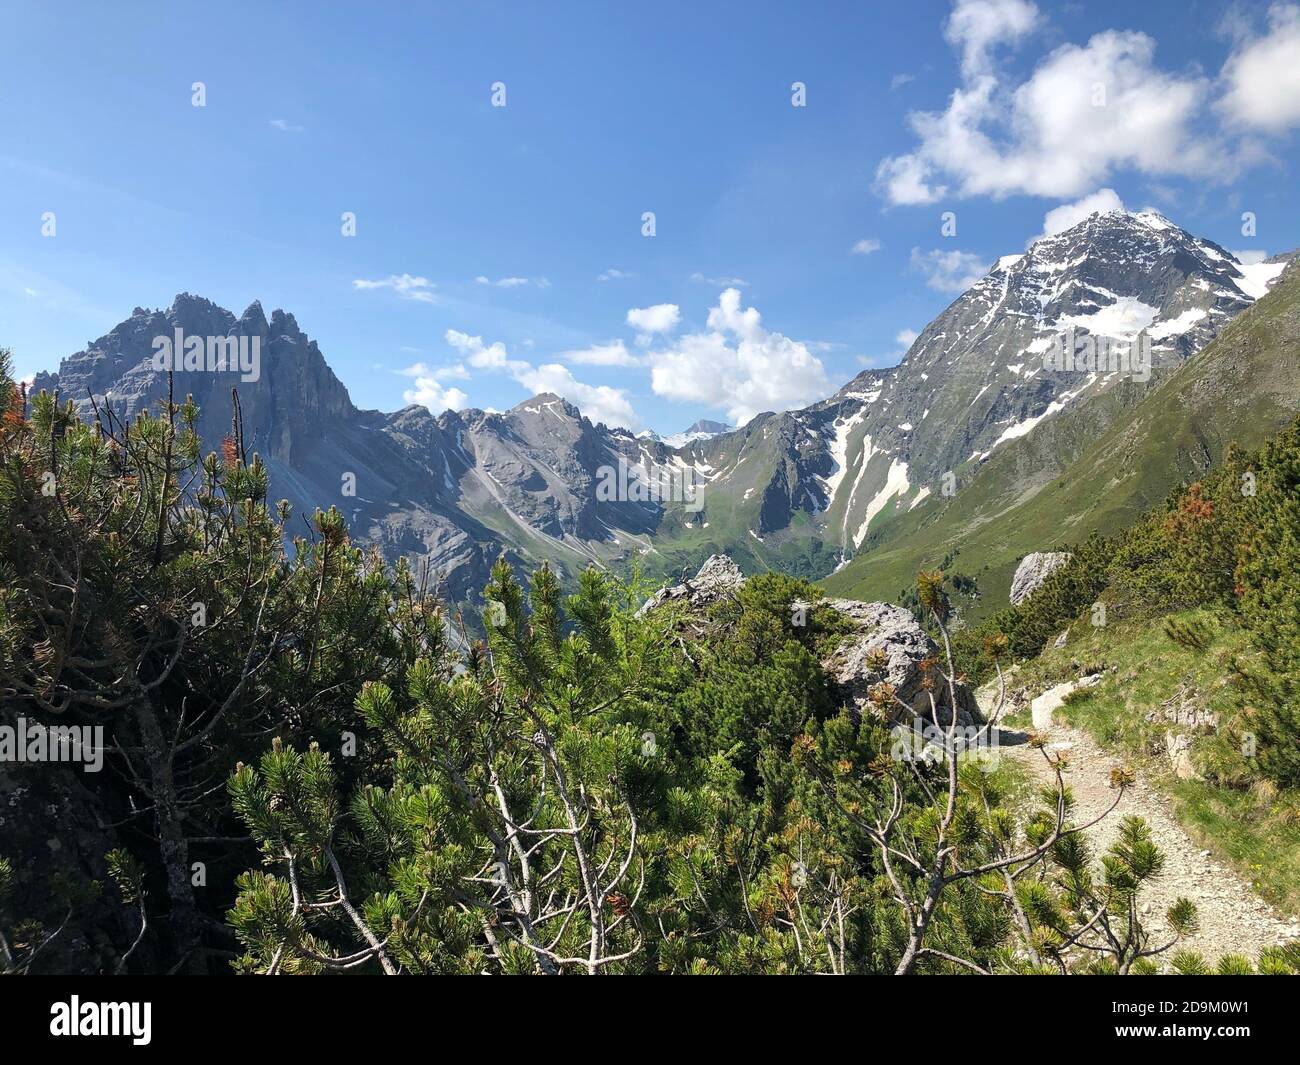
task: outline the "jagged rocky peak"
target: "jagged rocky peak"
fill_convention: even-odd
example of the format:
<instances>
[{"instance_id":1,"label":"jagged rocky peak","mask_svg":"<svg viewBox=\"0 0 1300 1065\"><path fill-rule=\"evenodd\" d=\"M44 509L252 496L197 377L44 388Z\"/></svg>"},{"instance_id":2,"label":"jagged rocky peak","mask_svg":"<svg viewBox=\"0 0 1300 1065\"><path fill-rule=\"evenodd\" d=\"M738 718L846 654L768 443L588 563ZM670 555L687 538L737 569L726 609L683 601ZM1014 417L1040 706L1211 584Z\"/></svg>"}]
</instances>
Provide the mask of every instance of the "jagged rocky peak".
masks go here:
<instances>
[{"instance_id":1,"label":"jagged rocky peak","mask_svg":"<svg viewBox=\"0 0 1300 1065\"><path fill-rule=\"evenodd\" d=\"M1008 342L1024 342L1021 353L1042 358L1049 334L1072 327L1081 332L1128 342L1145 330L1157 350L1182 360L1201 348L1229 318L1261 295L1279 269L1267 265L1245 266L1214 242L1194 237L1154 211L1133 213L1120 210L1094 213L1066 231L1034 241L1023 254L1004 256L982 280L965 293L915 341L904 364L932 364L952 346L936 342L954 334L950 326L974 328L987 341L1001 341L998 350L1014 356ZM1009 316L1023 320L1021 328L999 332L996 319Z\"/></svg>"},{"instance_id":2,"label":"jagged rocky peak","mask_svg":"<svg viewBox=\"0 0 1300 1065\"><path fill-rule=\"evenodd\" d=\"M423 404L412 404L390 415L380 417L383 429L391 434L408 442L410 446L422 448L430 452L441 454L446 445L446 424L435 417Z\"/></svg>"},{"instance_id":3,"label":"jagged rocky peak","mask_svg":"<svg viewBox=\"0 0 1300 1065\"><path fill-rule=\"evenodd\" d=\"M88 341L85 349L63 358L56 372L35 375L34 391L58 389L62 396L89 410L91 394L101 400L111 393L116 401L113 408L129 415L139 409L136 402L147 390L157 338L164 337L172 341L178 328L187 336L227 336L235 323L234 316L210 301L188 293L179 293L167 309L135 308L132 315L95 340Z\"/></svg>"},{"instance_id":4,"label":"jagged rocky peak","mask_svg":"<svg viewBox=\"0 0 1300 1065\"><path fill-rule=\"evenodd\" d=\"M702 419L698 420L686 430L689 433L693 432L704 433L715 435L719 433L728 431L732 428L729 424L709 419Z\"/></svg>"},{"instance_id":5,"label":"jagged rocky peak","mask_svg":"<svg viewBox=\"0 0 1300 1065\"><path fill-rule=\"evenodd\" d=\"M200 409L199 432L207 445L214 448L231 428L234 390L238 391L248 449L291 463L336 420L356 414L346 389L330 369L315 343L302 332L292 314L276 309L268 322L260 302L254 300L239 317L205 297L182 291L165 311L136 307L131 316L82 350L63 359L57 373L37 375L34 389L59 390L62 396L76 401L83 417L92 417L95 404L125 419L158 407L168 394L167 368L172 369L174 395L192 395Z\"/></svg>"},{"instance_id":6,"label":"jagged rocky peak","mask_svg":"<svg viewBox=\"0 0 1300 1065\"><path fill-rule=\"evenodd\" d=\"M281 309L277 309L272 312L270 324L270 331L275 335L282 335L294 337L298 337L303 334L297 323L294 315ZM261 307L260 302L250 307L248 313L260 314Z\"/></svg>"},{"instance_id":7,"label":"jagged rocky peak","mask_svg":"<svg viewBox=\"0 0 1300 1065\"><path fill-rule=\"evenodd\" d=\"M241 326L246 325L251 329L267 330L267 322L261 300L254 300L245 310L240 319ZM277 310L274 314L279 315L284 313ZM295 321L294 329L297 329ZM292 316L288 316L292 321Z\"/></svg>"},{"instance_id":8,"label":"jagged rocky peak","mask_svg":"<svg viewBox=\"0 0 1300 1065\"><path fill-rule=\"evenodd\" d=\"M542 393L520 403L501 416L475 411L462 412L456 445L479 475L480 488L506 511L507 518L557 541L609 539L608 525L617 525L617 516L609 509L620 504L610 502L602 506L595 489L601 469L617 465L619 455L641 443L625 433L614 433L602 425L593 425L577 407L554 393ZM634 518L635 528L645 529L648 514L638 513Z\"/></svg>"},{"instance_id":9,"label":"jagged rocky peak","mask_svg":"<svg viewBox=\"0 0 1300 1065\"><path fill-rule=\"evenodd\" d=\"M548 419L558 419L580 424L584 419L583 413L575 406L556 393L540 393L510 409L509 414L513 419L522 419L529 416L544 423Z\"/></svg>"}]
</instances>

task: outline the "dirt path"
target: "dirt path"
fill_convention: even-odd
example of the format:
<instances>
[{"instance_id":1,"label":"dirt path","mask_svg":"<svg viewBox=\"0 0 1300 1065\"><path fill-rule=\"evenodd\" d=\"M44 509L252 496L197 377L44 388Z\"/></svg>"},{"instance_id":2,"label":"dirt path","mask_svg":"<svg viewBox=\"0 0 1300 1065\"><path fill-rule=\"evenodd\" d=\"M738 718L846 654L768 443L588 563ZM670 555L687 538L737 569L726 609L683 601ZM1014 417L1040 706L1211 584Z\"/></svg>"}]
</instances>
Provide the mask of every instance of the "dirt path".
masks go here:
<instances>
[{"instance_id":1,"label":"dirt path","mask_svg":"<svg viewBox=\"0 0 1300 1065\"><path fill-rule=\"evenodd\" d=\"M1136 783L1123 797L1114 811L1088 832L1096 854L1103 852L1116 837L1121 819L1130 814L1142 815L1150 827L1153 840L1167 858L1163 873L1142 891L1142 914L1160 943L1170 930L1164 914L1177 897L1186 896L1198 905L1200 929L1174 949L1194 949L1212 965L1225 953L1238 953L1254 960L1262 948L1300 937L1300 920L1283 917L1256 894L1234 871L1213 859L1208 851L1194 844L1177 820L1169 800L1146 780L1139 771ZM1103 813L1116 798L1110 783L1110 771L1122 761L1099 746L1086 733L1052 721L1049 731L1049 749L1068 751L1071 767L1065 775L1076 802L1075 821L1085 824ZM1041 753L1025 745L1002 747L1003 753L1027 766L1035 780L1054 785L1054 777ZM1051 715L1035 707L1036 726Z\"/></svg>"}]
</instances>

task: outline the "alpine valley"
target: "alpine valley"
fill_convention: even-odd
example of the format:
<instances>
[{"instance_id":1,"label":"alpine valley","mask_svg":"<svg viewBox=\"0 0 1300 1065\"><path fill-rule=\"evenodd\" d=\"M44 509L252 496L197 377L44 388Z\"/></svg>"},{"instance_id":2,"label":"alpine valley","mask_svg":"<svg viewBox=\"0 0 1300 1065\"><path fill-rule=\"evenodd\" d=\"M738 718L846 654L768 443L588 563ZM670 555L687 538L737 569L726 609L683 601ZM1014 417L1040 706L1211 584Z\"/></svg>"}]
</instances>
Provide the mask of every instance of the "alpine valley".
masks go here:
<instances>
[{"instance_id":1,"label":"alpine valley","mask_svg":"<svg viewBox=\"0 0 1300 1065\"><path fill-rule=\"evenodd\" d=\"M1250 265L1153 212L1093 214L1072 228L1005 257L922 331L897 367L864 371L827 399L802 409L760 414L738 429L708 421L665 439L595 424L557 394L540 394L503 413L473 409L435 414L417 404L390 414L360 409L291 314L253 303L240 317L197 296L179 294L168 310L140 310L30 385L75 402L82 416L129 418L166 400L169 380L153 366L154 337L173 334L257 338L262 358L259 378L177 369L172 386L177 396L194 395L204 447L216 450L231 431L236 389L244 445L267 463L272 498L286 498L300 514L337 505L355 538L432 568L453 601L469 602L500 554L525 574L548 560L570 581L589 563L674 578L716 553L727 553L748 573L777 570L822 581L832 593L862 600L897 599L922 565L938 565L963 577L976 616L1005 605L1016 563L1027 553L1075 544L1094 531L1113 532L1217 460L1230 441L1256 445L1287 423L1300 407L1300 272L1288 269L1289 255ZM1149 339L1150 374L1110 367L1045 368L1044 358L1068 331L1112 347ZM602 491L610 469L653 484L667 475L695 488L688 498Z\"/></svg>"}]
</instances>

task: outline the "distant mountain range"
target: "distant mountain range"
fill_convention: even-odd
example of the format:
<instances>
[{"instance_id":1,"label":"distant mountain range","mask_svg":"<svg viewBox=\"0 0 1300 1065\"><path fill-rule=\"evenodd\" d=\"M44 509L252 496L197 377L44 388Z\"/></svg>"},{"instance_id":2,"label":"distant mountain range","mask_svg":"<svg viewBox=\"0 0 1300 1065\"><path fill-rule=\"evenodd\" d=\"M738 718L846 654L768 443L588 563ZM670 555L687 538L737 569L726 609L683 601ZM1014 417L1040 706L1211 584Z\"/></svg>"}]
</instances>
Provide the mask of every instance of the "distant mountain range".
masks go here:
<instances>
[{"instance_id":1,"label":"distant mountain range","mask_svg":"<svg viewBox=\"0 0 1300 1065\"><path fill-rule=\"evenodd\" d=\"M1215 459L1226 441L1255 434L1300 407L1300 359L1295 348L1295 271L1255 312L1249 310L1281 276L1289 256L1251 265L1153 213L1109 212L1001 260L922 332L896 368L863 371L832 397L801 410L762 414L738 429L706 420L664 439L594 424L558 395L540 394L503 413L469 410L435 415L417 404L390 414L359 409L292 315L253 304L239 317L200 297L182 293L166 311L137 308L130 318L32 383L75 401L86 418L98 407L128 418L166 398L166 376L153 366L156 336L256 337L261 374L247 383L231 372L176 369L174 388L201 406L200 433L213 450L230 431L236 386L246 446L267 461L273 494L305 512L335 504L350 520L354 537L375 543L389 559L428 560L454 601L471 600L499 554L526 572L547 559L569 577L588 563L623 567L636 560L650 576L676 575L716 552L727 552L747 570L778 569L827 580L828 587L860 597L893 597L914 567L962 552L956 565L1003 598L1018 554L1113 524L1169 483ZM1066 369L1044 366L1069 330L1077 340L1120 352L1143 334L1149 341L1150 374L1107 366ZM1050 487L1078 463L1069 500Z\"/></svg>"},{"instance_id":2,"label":"distant mountain range","mask_svg":"<svg viewBox=\"0 0 1300 1065\"><path fill-rule=\"evenodd\" d=\"M734 427L728 424L708 419L700 419L682 432L665 437L660 437L651 430L637 435L644 438L659 439L670 447L678 448L702 440L710 439L716 436L733 431Z\"/></svg>"}]
</instances>

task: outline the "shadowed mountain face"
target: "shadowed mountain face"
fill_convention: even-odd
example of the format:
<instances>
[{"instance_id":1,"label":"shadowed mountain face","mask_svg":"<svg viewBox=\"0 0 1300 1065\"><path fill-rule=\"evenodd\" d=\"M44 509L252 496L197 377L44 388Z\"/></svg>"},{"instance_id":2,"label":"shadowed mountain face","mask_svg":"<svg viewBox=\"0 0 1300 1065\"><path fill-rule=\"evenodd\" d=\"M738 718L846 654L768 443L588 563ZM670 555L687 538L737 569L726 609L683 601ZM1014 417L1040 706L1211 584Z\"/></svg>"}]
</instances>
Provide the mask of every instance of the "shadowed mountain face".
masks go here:
<instances>
[{"instance_id":1,"label":"shadowed mountain face","mask_svg":"<svg viewBox=\"0 0 1300 1065\"><path fill-rule=\"evenodd\" d=\"M32 385L75 401L87 420L109 411L122 421L159 406L167 396L167 375L155 366L155 344L158 337L245 338L257 340L258 371L253 381L233 369L184 369L178 359L172 387L177 401L191 394L200 408L199 433L210 451L231 435L236 389L246 451L260 454L269 469L272 498L285 498L306 518L317 507L337 506L348 518L355 538L375 543L391 561L403 556L432 565L455 601L467 599L485 580L492 561L502 554L527 569L548 559L570 574L591 560L607 560L635 549L657 524L663 508L653 499L598 498L602 471L626 470L624 481L666 460L669 448L591 423L574 407L555 395L540 395L503 414L472 410L434 415L419 405L388 414L356 408L317 347L299 328L292 315L276 310L268 320L257 302L239 318L207 300L182 293L166 311L136 310L129 319L63 362L56 374L39 374Z\"/></svg>"},{"instance_id":2,"label":"shadowed mountain face","mask_svg":"<svg viewBox=\"0 0 1300 1065\"><path fill-rule=\"evenodd\" d=\"M1223 326L1262 295L1284 264L1245 266L1216 245L1192 237L1156 214L1102 213L999 263L922 332L897 368L862 372L831 398L798 411L760 415L738 430L705 420L667 441L594 424L558 395L538 395L501 414L472 410L435 415L418 405L391 414L357 409L313 340L282 310L267 317L256 302L239 317L207 300L182 293L166 311L137 309L129 319L33 383L75 401L86 419L108 410L124 420L165 401L169 381L155 360L159 338L200 338L198 360L174 359L175 398L191 394L201 409L199 431L209 450L231 434L235 390L246 449L267 462L273 498L286 498L301 515L334 505L348 517L355 538L375 543L389 559L428 563L456 602L472 597L501 553L525 571L548 560L569 577L588 563L616 564L639 558L650 575L676 573L715 552L730 552L748 572L769 566L819 578L887 535L915 507L926 513L953 486L974 481L980 465L1065 410L1081 441L1094 411L1100 434L1118 407L1099 398L1122 395L1124 410L1216 336ZM1064 330L1126 346L1142 331L1151 339L1152 380L1102 366L1068 370L1043 365ZM254 372L200 357L214 349L256 354Z\"/></svg>"},{"instance_id":3,"label":"shadowed mountain face","mask_svg":"<svg viewBox=\"0 0 1300 1065\"><path fill-rule=\"evenodd\" d=\"M167 397L167 378L154 368L155 342L159 337L172 339L179 328L185 337L206 338L244 337L256 342L260 354L257 381L245 382L235 368L215 372L205 369L185 370L178 359L173 387L177 398L192 394L201 409L200 431L214 448L231 429L231 389L238 386L246 440L255 440L264 458L295 466L309 464L323 429L354 419L358 413L342 384L329 368L315 343L303 334L292 315L276 310L268 321L259 302L251 305L240 318L202 298L181 293L167 311L134 310L132 316L83 351L64 359L57 374L36 375L34 390L58 388L63 399L72 399L85 411L92 411L91 397L124 418L152 408Z\"/></svg>"}]
</instances>

